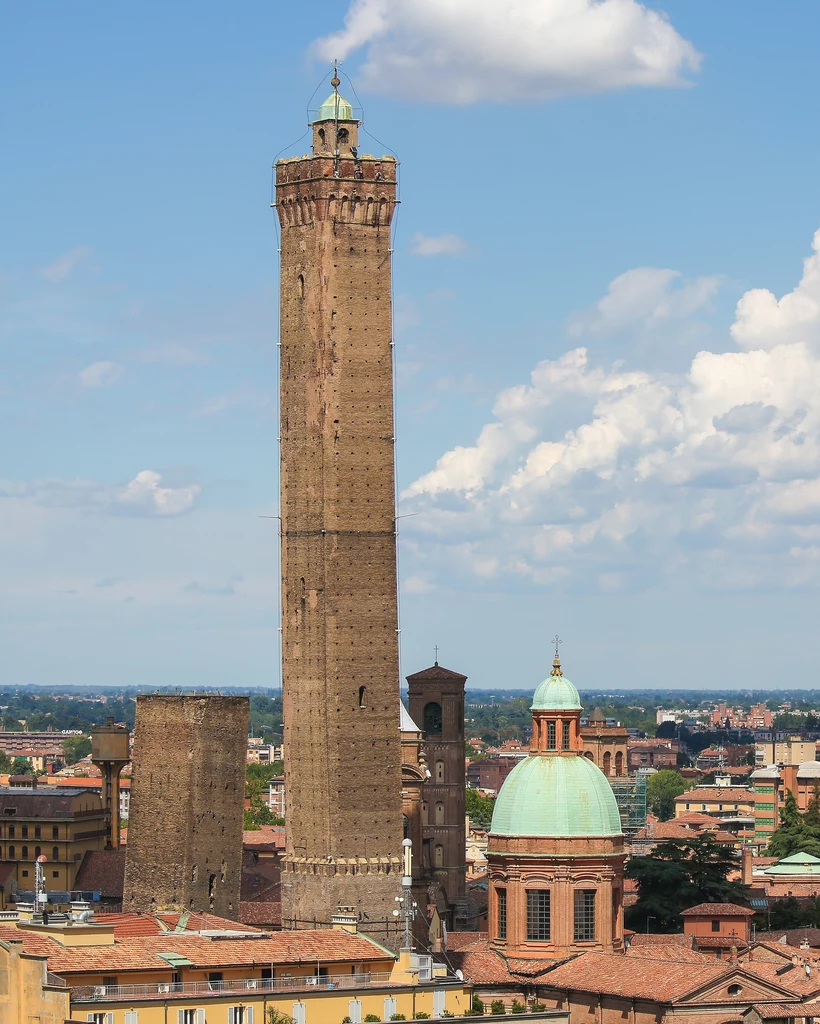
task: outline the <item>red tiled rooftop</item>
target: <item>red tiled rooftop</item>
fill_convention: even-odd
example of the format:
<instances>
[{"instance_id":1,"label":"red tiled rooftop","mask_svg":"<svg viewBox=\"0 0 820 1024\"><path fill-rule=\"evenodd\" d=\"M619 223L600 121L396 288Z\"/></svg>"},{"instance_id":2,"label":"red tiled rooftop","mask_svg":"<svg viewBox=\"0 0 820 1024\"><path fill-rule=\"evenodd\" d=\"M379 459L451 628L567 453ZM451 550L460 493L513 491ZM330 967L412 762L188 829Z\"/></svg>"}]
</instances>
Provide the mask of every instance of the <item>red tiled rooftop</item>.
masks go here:
<instances>
[{"instance_id":1,"label":"red tiled rooftop","mask_svg":"<svg viewBox=\"0 0 820 1024\"><path fill-rule=\"evenodd\" d=\"M715 917L720 916L741 917L754 915L754 910L729 903L702 903L683 911L681 916L685 917L690 916L708 916Z\"/></svg>"},{"instance_id":2,"label":"red tiled rooftop","mask_svg":"<svg viewBox=\"0 0 820 1024\"><path fill-rule=\"evenodd\" d=\"M727 972L724 964L681 962L663 959L654 960L643 957L590 952L558 967L541 981L542 985L558 989L583 991L666 1002L680 998L695 989L708 984Z\"/></svg>"}]
</instances>

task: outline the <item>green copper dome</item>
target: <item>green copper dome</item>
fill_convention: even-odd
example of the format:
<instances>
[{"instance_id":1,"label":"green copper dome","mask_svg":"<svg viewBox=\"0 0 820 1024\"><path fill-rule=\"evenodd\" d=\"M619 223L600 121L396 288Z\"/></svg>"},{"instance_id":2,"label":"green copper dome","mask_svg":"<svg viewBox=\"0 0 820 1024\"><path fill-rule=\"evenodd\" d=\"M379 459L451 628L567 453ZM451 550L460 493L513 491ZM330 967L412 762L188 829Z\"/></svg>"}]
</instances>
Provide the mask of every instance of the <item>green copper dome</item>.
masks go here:
<instances>
[{"instance_id":1,"label":"green copper dome","mask_svg":"<svg viewBox=\"0 0 820 1024\"><path fill-rule=\"evenodd\" d=\"M318 115L315 121L334 120L339 120L350 121L355 120L352 105L335 90L321 105L318 110Z\"/></svg>"},{"instance_id":2,"label":"green copper dome","mask_svg":"<svg viewBox=\"0 0 820 1024\"><path fill-rule=\"evenodd\" d=\"M557 655L553 664L552 673L539 685L534 695L531 710L553 710L560 711L573 710L580 711L582 707L577 689L561 672L560 662Z\"/></svg>"},{"instance_id":3,"label":"green copper dome","mask_svg":"<svg viewBox=\"0 0 820 1024\"><path fill-rule=\"evenodd\" d=\"M519 762L504 782L495 804L490 833L501 836L582 837L620 835L622 831L619 813L613 792L606 778L594 762L583 756L540 756L529 757Z\"/></svg>"}]
</instances>

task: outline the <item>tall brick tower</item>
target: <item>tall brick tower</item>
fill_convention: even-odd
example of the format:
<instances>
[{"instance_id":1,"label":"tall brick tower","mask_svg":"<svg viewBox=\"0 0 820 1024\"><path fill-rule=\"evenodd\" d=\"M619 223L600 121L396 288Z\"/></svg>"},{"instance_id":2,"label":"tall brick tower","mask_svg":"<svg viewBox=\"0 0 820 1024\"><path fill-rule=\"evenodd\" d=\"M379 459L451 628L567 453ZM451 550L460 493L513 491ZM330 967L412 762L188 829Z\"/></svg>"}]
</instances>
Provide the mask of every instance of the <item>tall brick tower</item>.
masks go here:
<instances>
[{"instance_id":1,"label":"tall brick tower","mask_svg":"<svg viewBox=\"0 0 820 1024\"><path fill-rule=\"evenodd\" d=\"M243 810L249 707L249 697L151 694L137 696L132 783L123 905L126 910L144 912L167 910L211 912L222 917L238 920L241 875Z\"/></svg>"},{"instance_id":2,"label":"tall brick tower","mask_svg":"<svg viewBox=\"0 0 820 1024\"><path fill-rule=\"evenodd\" d=\"M407 676L409 713L423 730L425 752L430 775L423 787L424 876L437 885L429 892L450 928L457 927L464 910L466 874L465 799L465 724L464 713L466 676L439 665L437 661L433 666Z\"/></svg>"},{"instance_id":3,"label":"tall brick tower","mask_svg":"<svg viewBox=\"0 0 820 1024\"><path fill-rule=\"evenodd\" d=\"M284 737L287 798L287 846L282 878L283 927L326 925L339 905L353 907L369 932L394 932L394 896L399 893L402 838L394 469L390 226L396 202L396 160L359 154L358 128L352 107L338 93L339 78L333 77L333 91L313 123L312 154L276 162L276 206L281 227L281 502Z\"/></svg>"}]
</instances>

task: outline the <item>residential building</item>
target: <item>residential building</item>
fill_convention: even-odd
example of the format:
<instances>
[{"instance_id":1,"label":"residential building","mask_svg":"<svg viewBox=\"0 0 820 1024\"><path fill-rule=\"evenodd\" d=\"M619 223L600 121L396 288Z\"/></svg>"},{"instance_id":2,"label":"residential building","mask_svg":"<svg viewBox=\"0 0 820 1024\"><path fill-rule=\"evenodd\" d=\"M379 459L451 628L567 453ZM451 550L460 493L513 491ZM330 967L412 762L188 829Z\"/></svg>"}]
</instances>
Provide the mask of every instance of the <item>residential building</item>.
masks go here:
<instances>
[{"instance_id":1,"label":"residential building","mask_svg":"<svg viewBox=\"0 0 820 1024\"><path fill-rule=\"evenodd\" d=\"M9 786L0 788L0 860L15 866L8 883L22 890L33 890L35 881L35 863L38 857L44 856L49 859L43 868L46 890L63 891L74 889L78 869L86 852L104 848L106 838L106 819L99 794L68 786L39 786L37 780L31 777L12 777Z\"/></svg>"},{"instance_id":2,"label":"residential building","mask_svg":"<svg viewBox=\"0 0 820 1024\"><path fill-rule=\"evenodd\" d=\"M268 807L272 814L280 818L285 818L286 799L285 798L285 775L272 777L269 781L268 796Z\"/></svg>"},{"instance_id":3,"label":"residential building","mask_svg":"<svg viewBox=\"0 0 820 1024\"><path fill-rule=\"evenodd\" d=\"M755 761L756 767L762 767L770 765L799 765L805 762L814 761L816 753L816 740L804 740L796 736L789 737L767 741L755 741Z\"/></svg>"},{"instance_id":4,"label":"residential building","mask_svg":"<svg viewBox=\"0 0 820 1024\"><path fill-rule=\"evenodd\" d=\"M518 759L503 757L488 757L482 760L471 762L467 768L467 783L472 788L495 794L499 792L506 778L515 767Z\"/></svg>"},{"instance_id":5,"label":"residential building","mask_svg":"<svg viewBox=\"0 0 820 1024\"><path fill-rule=\"evenodd\" d=\"M675 798L675 818L692 811L697 811L719 820L725 827L737 832L743 838L753 838L755 828L755 793L750 789L735 787L698 786Z\"/></svg>"},{"instance_id":6,"label":"residential building","mask_svg":"<svg viewBox=\"0 0 820 1024\"><path fill-rule=\"evenodd\" d=\"M677 767L679 745L676 741L662 742L651 742L642 740L634 741L630 740L628 744L628 771L635 771L641 768L654 768L659 770L663 768L673 768Z\"/></svg>"},{"instance_id":7,"label":"residential building","mask_svg":"<svg viewBox=\"0 0 820 1024\"><path fill-rule=\"evenodd\" d=\"M461 1015L470 1007L470 987L430 957L394 956L374 941L355 932L355 915L336 915L343 924L328 930L268 934L209 916L183 915L168 917L111 914L91 923L79 920L18 922L17 927L0 927L0 973L12 983L0 989L0 1009L7 991L22 992L24 964L32 963L33 991L26 992L28 1015L1 1019L28 1024L35 1018L43 1024L61 1024L68 1019L113 1024L223 1024L267 1024L271 1010L300 1024L337 1024L345 1017L360 1023L370 1014L386 1021L399 1014L412 1021L420 1011L432 1018ZM40 1007L58 1005L60 1012L48 1017Z\"/></svg>"},{"instance_id":8,"label":"residential building","mask_svg":"<svg viewBox=\"0 0 820 1024\"><path fill-rule=\"evenodd\" d=\"M627 730L616 722L608 723L600 708L596 707L590 715L587 724L580 725L580 736L585 756L590 757L607 777L621 777L627 774L628 754L627 756L628 738Z\"/></svg>"},{"instance_id":9,"label":"residential building","mask_svg":"<svg viewBox=\"0 0 820 1024\"><path fill-rule=\"evenodd\" d=\"M684 934L695 936L698 951L712 955L717 959L727 956L733 949L737 951L748 947L751 940L751 920L754 915L754 910L729 903L702 903L683 911Z\"/></svg>"}]
</instances>

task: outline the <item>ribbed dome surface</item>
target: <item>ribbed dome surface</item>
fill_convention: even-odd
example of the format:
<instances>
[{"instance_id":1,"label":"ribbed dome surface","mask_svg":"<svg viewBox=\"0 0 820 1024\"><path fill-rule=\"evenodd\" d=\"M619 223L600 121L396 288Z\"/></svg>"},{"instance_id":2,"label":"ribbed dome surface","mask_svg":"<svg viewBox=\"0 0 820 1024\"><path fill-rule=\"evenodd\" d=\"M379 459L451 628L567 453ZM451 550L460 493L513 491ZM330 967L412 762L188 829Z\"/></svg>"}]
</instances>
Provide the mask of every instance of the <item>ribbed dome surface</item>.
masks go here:
<instances>
[{"instance_id":1,"label":"ribbed dome surface","mask_svg":"<svg viewBox=\"0 0 820 1024\"><path fill-rule=\"evenodd\" d=\"M614 836L622 833L619 811L612 790L601 770L589 758L579 756L531 756L518 763L504 783L495 804L490 833L501 836L533 836L556 837Z\"/></svg>"},{"instance_id":2,"label":"ribbed dome surface","mask_svg":"<svg viewBox=\"0 0 820 1024\"><path fill-rule=\"evenodd\" d=\"M581 710L582 707L578 691L572 682L560 673L549 676L540 684L535 692L531 710Z\"/></svg>"}]
</instances>

